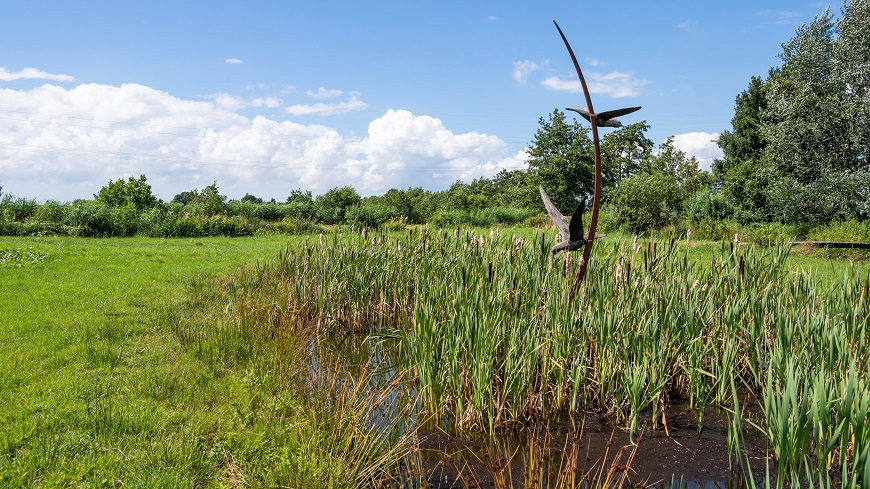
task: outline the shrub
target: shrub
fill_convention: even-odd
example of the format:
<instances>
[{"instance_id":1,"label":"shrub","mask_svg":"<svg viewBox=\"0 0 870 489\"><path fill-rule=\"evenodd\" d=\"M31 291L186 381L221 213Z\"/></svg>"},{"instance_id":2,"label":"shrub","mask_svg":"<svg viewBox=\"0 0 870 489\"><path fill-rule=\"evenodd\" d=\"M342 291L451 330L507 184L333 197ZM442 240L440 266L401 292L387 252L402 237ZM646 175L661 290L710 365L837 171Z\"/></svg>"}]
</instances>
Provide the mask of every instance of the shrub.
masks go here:
<instances>
[{"instance_id":1,"label":"shrub","mask_svg":"<svg viewBox=\"0 0 870 489\"><path fill-rule=\"evenodd\" d=\"M399 218L400 214L396 207L374 203L363 203L348 207L345 212L345 218L347 223L359 226L366 226L372 228L376 228L391 219Z\"/></svg>"},{"instance_id":2,"label":"shrub","mask_svg":"<svg viewBox=\"0 0 870 489\"><path fill-rule=\"evenodd\" d=\"M439 210L430 218L429 222L434 226L439 228L456 226L465 223L469 222L469 214L466 210Z\"/></svg>"},{"instance_id":3,"label":"shrub","mask_svg":"<svg viewBox=\"0 0 870 489\"><path fill-rule=\"evenodd\" d=\"M733 215L734 209L723 194L708 188L704 188L691 195L687 200L685 205L686 215L690 222L694 224L704 221L725 219Z\"/></svg>"},{"instance_id":4,"label":"shrub","mask_svg":"<svg viewBox=\"0 0 870 489\"><path fill-rule=\"evenodd\" d=\"M635 233L664 227L674 222L677 217L682 206L682 191L673 177L662 173L658 173L650 175L644 174L626 178L620 181L619 186L613 192L613 201L616 211L616 219L618 224Z\"/></svg>"},{"instance_id":5,"label":"shrub","mask_svg":"<svg viewBox=\"0 0 870 489\"><path fill-rule=\"evenodd\" d=\"M39 206L35 200L23 198L16 198L10 195L4 195L0 201L0 218L9 221L17 221L22 222L26 220L35 213Z\"/></svg>"}]
</instances>

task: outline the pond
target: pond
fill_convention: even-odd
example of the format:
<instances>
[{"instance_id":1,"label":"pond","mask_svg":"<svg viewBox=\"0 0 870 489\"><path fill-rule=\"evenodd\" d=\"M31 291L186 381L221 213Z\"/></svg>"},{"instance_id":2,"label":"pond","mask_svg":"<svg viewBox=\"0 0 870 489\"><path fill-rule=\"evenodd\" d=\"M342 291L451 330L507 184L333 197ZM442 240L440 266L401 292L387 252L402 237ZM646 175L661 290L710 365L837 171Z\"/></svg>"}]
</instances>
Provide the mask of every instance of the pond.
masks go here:
<instances>
[{"instance_id":1,"label":"pond","mask_svg":"<svg viewBox=\"0 0 870 489\"><path fill-rule=\"evenodd\" d=\"M331 336L312 345L312 372L315 376L334 375L325 365L340 365L341 374L365 379L374 390L391 384L396 391L371 422L388 422L397 417L405 417L404 425L414 427L417 437L412 464L425 473L430 487L443 488L476 487L522 487L536 478L551 478L551 483L571 472L567 469L572 463L580 473L633 485L665 487L746 487L745 476L738 461L728 455L729 412L711 408L703 414L703 428L699 429L698 413L685 402L671 402L664 412L667 430L659 420L657 429L652 429L652 411L642 413L643 434L633 439L624 426L615 425L610 417L593 411L570 417L567 413L549 413L540 420L490 435L479 431L459 430L450 419L424 419L416 409L407 409L415 387L412 382L394 383L397 351L387 342L362 333ZM767 440L750 428L744 435L741 455L757 474L763 474L768 460ZM752 405L748 397L743 405Z\"/></svg>"}]
</instances>

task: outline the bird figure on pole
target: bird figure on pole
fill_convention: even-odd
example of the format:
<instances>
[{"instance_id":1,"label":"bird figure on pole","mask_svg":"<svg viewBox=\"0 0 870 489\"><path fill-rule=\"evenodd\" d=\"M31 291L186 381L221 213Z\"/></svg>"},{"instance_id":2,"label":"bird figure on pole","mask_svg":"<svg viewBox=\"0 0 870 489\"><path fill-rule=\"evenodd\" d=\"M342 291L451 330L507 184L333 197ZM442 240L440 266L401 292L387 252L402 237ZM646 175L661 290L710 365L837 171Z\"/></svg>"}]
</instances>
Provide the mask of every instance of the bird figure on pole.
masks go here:
<instances>
[{"instance_id":1,"label":"bird figure on pole","mask_svg":"<svg viewBox=\"0 0 870 489\"><path fill-rule=\"evenodd\" d=\"M595 114L596 116L598 127L611 127L615 128L622 127L622 123L614 118L634 112L640 109L642 107L638 106L607 111ZM568 108L565 110L570 110L578 113L587 120L591 122L590 114L587 108L582 107L580 108Z\"/></svg>"},{"instance_id":2,"label":"bird figure on pole","mask_svg":"<svg viewBox=\"0 0 870 489\"><path fill-rule=\"evenodd\" d=\"M562 214L551 201L541 185L539 187L541 196L548 214L560 234L562 241L554 246L551 251L554 255L560 251L573 251L584 247L587 242L591 241L588 237L584 237L583 221L582 217L585 210L585 205L586 201L585 196L575 210L570 219ZM596 234L595 238L604 237L600 234Z\"/></svg>"}]
</instances>

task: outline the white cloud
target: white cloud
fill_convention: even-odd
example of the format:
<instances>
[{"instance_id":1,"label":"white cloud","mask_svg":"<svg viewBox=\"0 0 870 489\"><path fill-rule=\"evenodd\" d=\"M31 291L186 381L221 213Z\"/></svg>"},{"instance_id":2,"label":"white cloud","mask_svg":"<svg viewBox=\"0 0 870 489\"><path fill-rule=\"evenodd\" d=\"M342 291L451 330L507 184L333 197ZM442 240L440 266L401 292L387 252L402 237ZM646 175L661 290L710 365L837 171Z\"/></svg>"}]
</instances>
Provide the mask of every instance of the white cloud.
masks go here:
<instances>
[{"instance_id":1,"label":"white cloud","mask_svg":"<svg viewBox=\"0 0 870 489\"><path fill-rule=\"evenodd\" d=\"M239 64L243 63L243 60L236 58L227 58L229 59L225 59L225 63L232 64Z\"/></svg>"},{"instance_id":2,"label":"white cloud","mask_svg":"<svg viewBox=\"0 0 870 489\"><path fill-rule=\"evenodd\" d=\"M589 65L594 67L597 66L604 65L607 64L595 58L587 57L586 56L585 60Z\"/></svg>"},{"instance_id":3,"label":"white cloud","mask_svg":"<svg viewBox=\"0 0 870 489\"><path fill-rule=\"evenodd\" d=\"M255 98L251 100L250 105L254 107L261 107L276 108L281 106L283 102L280 98L274 97L261 97L259 98Z\"/></svg>"},{"instance_id":4,"label":"white cloud","mask_svg":"<svg viewBox=\"0 0 870 489\"><path fill-rule=\"evenodd\" d=\"M0 67L0 81L13 81L23 79L41 79L62 82L69 82L75 80L72 76L61 74L51 74L41 70L32 67L28 67L16 72L9 72L4 67Z\"/></svg>"},{"instance_id":5,"label":"white cloud","mask_svg":"<svg viewBox=\"0 0 870 489\"><path fill-rule=\"evenodd\" d=\"M345 102L329 103L320 102L313 104L296 104L285 107L285 112L291 115L299 116L304 115L330 116L367 108L367 104L358 99L358 94L352 93Z\"/></svg>"},{"instance_id":6,"label":"white cloud","mask_svg":"<svg viewBox=\"0 0 870 489\"><path fill-rule=\"evenodd\" d=\"M308 90L307 93L308 96L318 99L322 99L335 98L341 96L344 92L340 90L334 89L327 89L324 87L319 87L317 91Z\"/></svg>"},{"instance_id":7,"label":"white cloud","mask_svg":"<svg viewBox=\"0 0 870 489\"><path fill-rule=\"evenodd\" d=\"M513 64L512 76L518 84L525 85L529 76L535 71L539 71L548 65L548 61L545 61L540 64L529 60L525 60L521 61L514 61Z\"/></svg>"},{"instance_id":8,"label":"white cloud","mask_svg":"<svg viewBox=\"0 0 870 489\"><path fill-rule=\"evenodd\" d=\"M635 78L629 73L614 71L607 73L601 73L592 71L585 73L590 93L604 95L617 98L640 95L640 87L649 85L649 81ZM541 82L542 86L551 90L578 93L582 93L582 87L578 79L565 79L555 76L547 78Z\"/></svg>"},{"instance_id":9,"label":"white cloud","mask_svg":"<svg viewBox=\"0 0 870 489\"><path fill-rule=\"evenodd\" d=\"M320 193L336 186L352 184L363 194L382 193L392 187L422 186L429 189L444 189L455 180L491 176L503 168L523 168L528 160L524 152L509 154L507 144L495 136L473 132L456 135L438 119L401 110L390 110L371 122L364 137L344 137L331 127L273 120L263 116L245 117L236 111L245 101L229 94L220 94L208 100L187 100L138 84L109 85L84 84L69 89L50 84L27 90L0 89L0 106L14 115L0 119L0 171L6 191L31 198L88 198L111 179L146 174L156 194L167 200L180 191L202 188L216 180L223 193L236 198L248 192L265 197L283 198L295 187Z\"/></svg>"},{"instance_id":10,"label":"white cloud","mask_svg":"<svg viewBox=\"0 0 870 489\"><path fill-rule=\"evenodd\" d=\"M725 155L716 142L719 137L719 133L693 132L675 135L673 141L673 146L677 149L684 152L689 157L697 157L700 169L710 170L714 159L721 158Z\"/></svg>"}]
</instances>

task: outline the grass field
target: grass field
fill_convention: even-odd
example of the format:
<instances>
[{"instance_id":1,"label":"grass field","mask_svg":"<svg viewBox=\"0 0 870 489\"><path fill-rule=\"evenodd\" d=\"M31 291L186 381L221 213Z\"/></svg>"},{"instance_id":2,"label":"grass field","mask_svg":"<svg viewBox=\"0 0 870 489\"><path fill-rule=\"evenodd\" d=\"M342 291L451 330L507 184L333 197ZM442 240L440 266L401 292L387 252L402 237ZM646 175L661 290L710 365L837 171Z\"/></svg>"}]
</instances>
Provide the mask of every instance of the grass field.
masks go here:
<instances>
[{"instance_id":1,"label":"grass field","mask_svg":"<svg viewBox=\"0 0 870 489\"><path fill-rule=\"evenodd\" d=\"M230 399L238 399L243 378L216 377L200 362L180 349L157 319L157 306L182 299L193 280L207 279L273 254L288 243L286 237L273 236L245 239L212 239L174 240L138 239L0 238L0 250L15 250L0 271L0 426L0 484L5 487L49 486L118 487L190 487L232 476L230 472L221 473L221 445L239 429L239 417Z\"/></svg>"},{"instance_id":2,"label":"grass field","mask_svg":"<svg viewBox=\"0 0 870 489\"><path fill-rule=\"evenodd\" d=\"M245 328L232 329L245 321L225 318L230 294L228 277L234 270L277 256L293 238L273 235L247 238L151 239L0 238L0 427L0 487L139 487L282 486L311 487L346 484L350 477L370 477L352 466L364 460L371 466L394 454L386 445L366 446L363 453L347 441L378 438L359 426L348 428L358 410L353 395L344 402L318 402L318 394L300 391L297 365L283 365L279 360L294 356L276 350L294 347L271 341L268 330L258 337ZM833 281L851 267L848 261L832 261L813 255L790 257L790 267ZM720 243L703 243L693 247L693 258L706 262L723 247ZM531 241L538 231L520 230ZM502 229L503 236L515 231Z\"/></svg>"}]
</instances>

